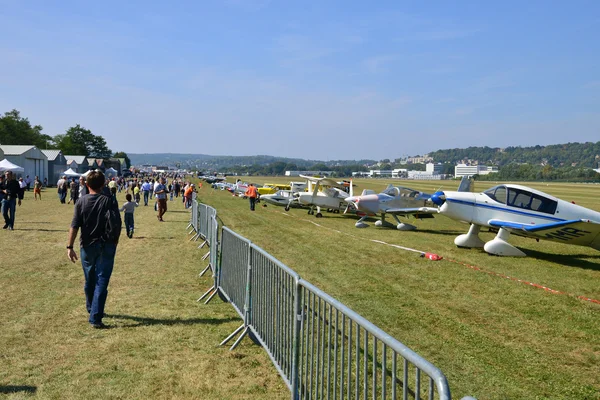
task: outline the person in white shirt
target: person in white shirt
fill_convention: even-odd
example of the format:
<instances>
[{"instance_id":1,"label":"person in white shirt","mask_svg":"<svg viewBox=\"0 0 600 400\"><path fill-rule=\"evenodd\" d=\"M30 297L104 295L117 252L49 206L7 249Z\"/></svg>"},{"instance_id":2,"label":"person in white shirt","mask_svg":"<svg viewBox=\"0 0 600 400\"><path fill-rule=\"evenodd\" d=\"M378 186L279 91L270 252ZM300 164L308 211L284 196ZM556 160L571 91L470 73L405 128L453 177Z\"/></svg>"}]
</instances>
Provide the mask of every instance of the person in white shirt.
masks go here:
<instances>
[{"instance_id":1,"label":"person in white shirt","mask_svg":"<svg viewBox=\"0 0 600 400\"><path fill-rule=\"evenodd\" d=\"M80 177L79 180L79 198L82 198L88 191L87 192L87 187L85 181L86 180L82 177Z\"/></svg>"}]
</instances>

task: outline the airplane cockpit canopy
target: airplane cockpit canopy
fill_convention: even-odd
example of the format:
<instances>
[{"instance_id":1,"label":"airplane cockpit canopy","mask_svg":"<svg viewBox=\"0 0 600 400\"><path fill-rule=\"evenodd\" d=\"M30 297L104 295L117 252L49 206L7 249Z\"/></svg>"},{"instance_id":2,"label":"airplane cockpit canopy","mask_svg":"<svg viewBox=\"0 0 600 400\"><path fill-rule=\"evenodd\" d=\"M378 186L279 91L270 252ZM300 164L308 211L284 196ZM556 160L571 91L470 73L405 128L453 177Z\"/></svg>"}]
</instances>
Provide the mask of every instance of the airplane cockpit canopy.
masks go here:
<instances>
[{"instance_id":1,"label":"airplane cockpit canopy","mask_svg":"<svg viewBox=\"0 0 600 400\"><path fill-rule=\"evenodd\" d=\"M513 188L500 185L489 189L484 192L490 198L500 203L513 207L550 214L554 214L558 205L557 201L545 197L522 189Z\"/></svg>"},{"instance_id":2,"label":"airplane cockpit canopy","mask_svg":"<svg viewBox=\"0 0 600 400\"><path fill-rule=\"evenodd\" d=\"M400 189L397 187L391 186L391 185L387 187L382 193L394 197L396 197L400 195Z\"/></svg>"}]
</instances>

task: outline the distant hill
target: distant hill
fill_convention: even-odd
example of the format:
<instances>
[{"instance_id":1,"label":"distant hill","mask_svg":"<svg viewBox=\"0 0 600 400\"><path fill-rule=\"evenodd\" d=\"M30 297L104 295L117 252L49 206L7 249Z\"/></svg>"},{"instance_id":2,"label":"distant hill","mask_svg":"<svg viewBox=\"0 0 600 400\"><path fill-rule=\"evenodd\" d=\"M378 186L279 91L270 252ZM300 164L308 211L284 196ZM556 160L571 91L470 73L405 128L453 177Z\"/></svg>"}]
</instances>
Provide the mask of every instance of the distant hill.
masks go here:
<instances>
[{"instance_id":1,"label":"distant hill","mask_svg":"<svg viewBox=\"0 0 600 400\"><path fill-rule=\"evenodd\" d=\"M600 142L587 142L585 143L571 143L543 146L495 148L487 147L474 147L437 150L428 154L437 163L448 163L453 164L476 161L481 164L496 165L500 167L511 164L548 165L554 167L567 167L600 168ZM265 155L247 156L234 156L174 153L138 154L129 154L133 166L147 164L207 171L221 171L235 167L264 166L276 163L288 170L293 169L310 169L317 164L321 170L323 166L332 167L366 165L374 165L378 160L367 159L359 160L340 160L326 161L279 157ZM398 164L391 167L397 168L404 167Z\"/></svg>"},{"instance_id":2,"label":"distant hill","mask_svg":"<svg viewBox=\"0 0 600 400\"><path fill-rule=\"evenodd\" d=\"M129 153L132 165L142 165L146 164L202 170L221 170L238 166L251 166L249 165L263 166L275 163L282 163L298 169L306 169L317 164L323 164L329 166L337 166L357 164L371 164L377 162L374 160L343 160L329 161L309 160L294 158L277 157L265 155L247 156L220 156L200 154L168 153L161 153L151 154L145 153L141 154Z\"/></svg>"},{"instance_id":3,"label":"distant hill","mask_svg":"<svg viewBox=\"0 0 600 400\"><path fill-rule=\"evenodd\" d=\"M522 147L508 147L503 149L486 147L469 147L465 149L453 149L439 150L429 153L436 163L450 163L454 164L469 160L477 161L484 164L503 166L512 163L525 163L535 165L549 165L553 167L572 166L591 168L597 168L600 161L600 142L587 142L585 143L570 143L544 146Z\"/></svg>"}]
</instances>

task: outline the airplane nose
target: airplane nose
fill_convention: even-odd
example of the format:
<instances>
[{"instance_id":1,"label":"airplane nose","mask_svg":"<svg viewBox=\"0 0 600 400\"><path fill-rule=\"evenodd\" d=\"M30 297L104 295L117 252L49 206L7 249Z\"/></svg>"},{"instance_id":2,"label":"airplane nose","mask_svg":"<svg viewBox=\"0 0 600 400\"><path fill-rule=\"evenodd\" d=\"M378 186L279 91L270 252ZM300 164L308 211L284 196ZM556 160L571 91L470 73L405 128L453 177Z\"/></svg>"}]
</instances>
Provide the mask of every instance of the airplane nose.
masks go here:
<instances>
[{"instance_id":1,"label":"airplane nose","mask_svg":"<svg viewBox=\"0 0 600 400\"><path fill-rule=\"evenodd\" d=\"M431 196L431 201L435 204L439 206L443 205L446 199L444 192L440 191L438 191Z\"/></svg>"}]
</instances>

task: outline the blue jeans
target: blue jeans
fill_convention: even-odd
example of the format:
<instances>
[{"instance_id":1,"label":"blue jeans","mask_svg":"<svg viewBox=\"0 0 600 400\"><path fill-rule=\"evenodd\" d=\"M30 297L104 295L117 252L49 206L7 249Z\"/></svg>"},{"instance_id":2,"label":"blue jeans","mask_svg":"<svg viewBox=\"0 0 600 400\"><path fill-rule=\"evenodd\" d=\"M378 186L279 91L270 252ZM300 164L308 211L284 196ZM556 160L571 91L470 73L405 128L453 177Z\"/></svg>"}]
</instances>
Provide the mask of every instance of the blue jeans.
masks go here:
<instances>
[{"instance_id":1,"label":"blue jeans","mask_svg":"<svg viewBox=\"0 0 600 400\"><path fill-rule=\"evenodd\" d=\"M5 222L5 224L14 229L15 214L16 210L16 199L12 198L14 199L9 200L5 199L2 200L2 212Z\"/></svg>"},{"instance_id":2,"label":"blue jeans","mask_svg":"<svg viewBox=\"0 0 600 400\"><path fill-rule=\"evenodd\" d=\"M86 307L90 315L88 320L92 324L97 324L101 323L104 316L104 309L108 292L107 288L113 269L116 250L116 245L108 243L94 243L94 244L80 248L80 254L85 280L84 290L86 298Z\"/></svg>"},{"instance_id":3,"label":"blue jeans","mask_svg":"<svg viewBox=\"0 0 600 400\"><path fill-rule=\"evenodd\" d=\"M146 206L148 205L149 195L149 191L145 190L143 191L144 201L144 205Z\"/></svg>"},{"instance_id":4,"label":"blue jeans","mask_svg":"<svg viewBox=\"0 0 600 400\"><path fill-rule=\"evenodd\" d=\"M131 230L132 232L134 229L134 213L124 213L124 223L126 228L126 232L128 236Z\"/></svg>"}]
</instances>

